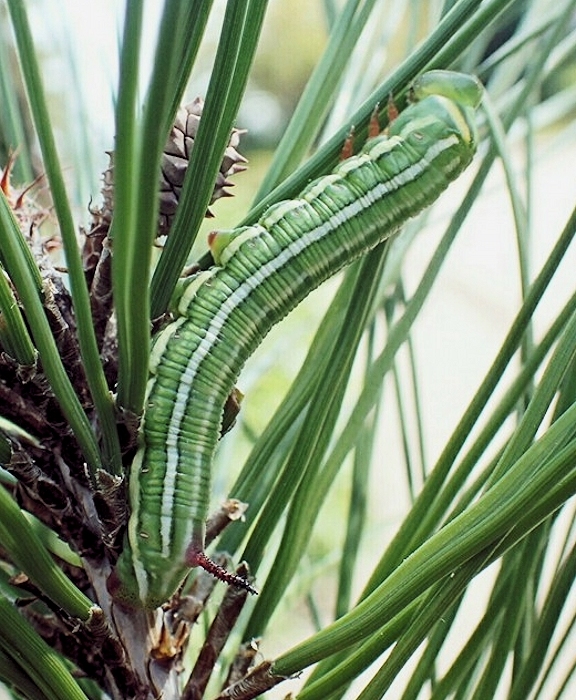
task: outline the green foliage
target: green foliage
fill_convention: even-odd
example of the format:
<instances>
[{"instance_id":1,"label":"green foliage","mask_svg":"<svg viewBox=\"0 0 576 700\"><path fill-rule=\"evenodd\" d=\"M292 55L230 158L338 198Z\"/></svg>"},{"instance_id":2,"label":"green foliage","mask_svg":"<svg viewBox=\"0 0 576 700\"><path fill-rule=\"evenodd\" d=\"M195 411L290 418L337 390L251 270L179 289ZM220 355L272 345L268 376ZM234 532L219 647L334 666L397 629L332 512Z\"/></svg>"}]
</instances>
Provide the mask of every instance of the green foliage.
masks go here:
<instances>
[{"instance_id":1,"label":"green foliage","mask_svg":"<svg viewBox=\"0 0 576 700\"><path fill-rule=\"evenodd\" d=\"M105 587L125 524L125 494L118 477L129 468L147 381L152 321L164 313L206 213L229 136L254 69L267 3L261 0L228 1L206 99L173 227L160 254L154 252L158 212L158 177L164 144L194 67L199 65L212 2L166 1L160 17L151 74L142 91L143 3L127 0L121 37L114 148L114 216L108 238L114 256L110 279L116 321L100 336L96 322L99 297L89 276L89 257L66 192L55 124L24 0L0 0L0 153L19 147L13 181L30 181L38 143L67 269L66 279L37 246L38 217L24 215L8 186L0 196L0 454L5 471L0 488L0 677L16 698L120 697L217 697L230 663L246 656L257 636L269 661L241 668L236 698L252 698L277 684L300 698L469 697L510 699L568 697L575 664L569 645L575 617L570 601L574 576L574 495L576 491L576 289L557 283L576 229L576 201L561 231L539 223L541 163L546 143L555 141L568 153L574 146L575 0L459 0L449 3L323 2L330 35L247 216L238 211L237 223L253 222L270 203L294 196L312 178L331 170L353 125L356 145L363 143L376 104L384 124L389 94L402 110L413 79L430 68L450 68L477 74L487 88L478 123L483 141L471 176L453 198L407 226L390 244L376 250L311 299L305 313L319 320L306 355L286 392L260 410L268 422L261 432L249 392L239 423L222 444L213 503L229 495L249 505L243 519L228 525L216 547L246 562L261 594L234 609L233 591L224 598L216 620L230 628L222 641L212 629L197 660L183 630L192 624L178 601L152 620L114 605ZM519 299L498 351L434 460L426 444L433 418L422 396L419 335L428 309L441 316L434 294L475 208L483 207L495 164L502 165L515 228L517 261L505 274L518 280ZM303 343L300 315L282 325L248 368L254 395L279 384L270 357L296 354ZM373 521L373 505L391 468L398 471L403 460L406 471L394 481L399 504L404 481L411 501L399 523L387 516L384 535ZM24 513L29 510L76 553L62 559ZM422 272L414 262L414 249L439 222L445 223ZM216 615L198 575L186 588L208 621ZM297 612L309 600L319 629L306 633ZM108 221L94 212L92 236ZM282 682L315 664L307 679ZM534 251L550 250L541 266ZM92 679L80 686L78 670ZM220 657L220 670L206 659ZM238 454L250 451L242 467Z\"/></svg>"}]
</instances>

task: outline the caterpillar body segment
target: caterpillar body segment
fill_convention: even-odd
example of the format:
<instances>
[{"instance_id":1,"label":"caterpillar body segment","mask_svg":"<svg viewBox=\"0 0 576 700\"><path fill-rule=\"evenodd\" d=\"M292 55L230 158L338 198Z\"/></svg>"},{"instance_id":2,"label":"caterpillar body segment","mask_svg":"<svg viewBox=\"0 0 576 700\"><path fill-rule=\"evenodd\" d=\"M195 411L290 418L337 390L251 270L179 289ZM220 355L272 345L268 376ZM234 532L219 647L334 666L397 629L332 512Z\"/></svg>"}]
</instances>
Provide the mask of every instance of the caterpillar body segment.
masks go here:
<instances>
[{"instance_id":1,"label":"caterpillar body segment","mask_svg":"<svg viewBox=\"0 0 576 700\"><path fill-rule=\"evenodd\" d=\"M270 329L323 281L397 231L407 220L432 203L469 164L476 150L475 110L483 89L474 77L435 71L422 77L413 90L418 101L410 105L390 124L387 134L370 139L359 154L342 161L333 172L310 183L297 198L272 205L254 225L210 234L210 244L217 266L193 276L179 298L178 318L160 335L153 349L150 380L141 435L141 444L130 474L130 516L125 545L114 574L114 595L129 604L153 608L165 602L175 592L192 565L200 565L226 581L243 586L243 581L217 572L207 564L204 552L204 524L208 513L212 463L220 431L224 405L246 361Z\"/></svg>"}]
</instances>

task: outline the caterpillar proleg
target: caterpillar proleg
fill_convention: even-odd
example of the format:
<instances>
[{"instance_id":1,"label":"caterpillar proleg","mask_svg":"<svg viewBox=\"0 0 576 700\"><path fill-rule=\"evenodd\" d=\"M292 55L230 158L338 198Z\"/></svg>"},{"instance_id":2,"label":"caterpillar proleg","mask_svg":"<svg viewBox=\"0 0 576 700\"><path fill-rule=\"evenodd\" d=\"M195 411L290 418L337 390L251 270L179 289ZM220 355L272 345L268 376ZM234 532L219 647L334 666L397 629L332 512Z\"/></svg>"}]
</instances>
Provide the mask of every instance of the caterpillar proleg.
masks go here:
<instances>
[{"instance_id":1,"label":"caterpillar proleg","mask_svg":"<svg viewBox=\"0 0 576 700\"><path fill-rule=\"evenodd\" d=\"M370 139L359 154L342 161L331 174L312 181L297 198L272 205L256 224L211 234L210 245L217 265L192 277L179 300L176 319L156 338L151 359L151 374L141 434L141 445L134 460L129 479L130 516L125 545L116 567L114 592L119 600L153 609L166 601L177 589L192 565L201 565L229 582L242 584L232 576L210 568L204 553L204 530L210 494L211 465L219 436L223 407L247 358L251 355L268 331L323 281L397 231L409 219L431 204L469 164L476 150L475 110L481 98L482 87L474 77L443 71L431 71L415 82L412 91L414 101L392 122L386 134Z\"/></svg>"}]
</instances>

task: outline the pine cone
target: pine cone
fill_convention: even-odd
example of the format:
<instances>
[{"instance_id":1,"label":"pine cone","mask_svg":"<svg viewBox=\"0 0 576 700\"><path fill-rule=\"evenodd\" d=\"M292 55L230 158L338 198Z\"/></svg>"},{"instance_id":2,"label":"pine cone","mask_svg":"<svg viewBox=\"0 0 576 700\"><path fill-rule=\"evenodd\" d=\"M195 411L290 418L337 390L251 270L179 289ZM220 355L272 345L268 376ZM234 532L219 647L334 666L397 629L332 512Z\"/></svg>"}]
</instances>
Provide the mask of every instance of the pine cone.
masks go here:
<instances>
[{"instance_id":1,"label":"pine cone","mask_svg":"<svg viewBox=\"0 0 576 700\"><path fill-rule=\"evenodd\" d=\"M204 104L202 98L197 97L193 102L179 109L162 155L159 188L160 197L159 206L158 236L167 235L174 218ZM226 188L234 185L227 178L246 169L246 160L236 149L244 130L233 129L219 170L211 199L211 203L221 197L230 195ZM108 152L110 159L109 166L104 173L102 190L103 204L101 208L91 210L94 220L94 227L107 230L110 226L114 209L113 192L114 188L113 167L113 152ZM206 216L213 216L208 209Z\"/></svg>"},{"instance_id":2,"label":"pine cone","mask_svg":"<svg viewBox=\"0 0 576 700\"><path fill-rule=\"evenodd\" d=\"M102 195L103 201L101 207L89 207L92 218L90 228L85 234L82 254L85 276L90 288L92 311L98 341L102 344L112 309L111 282L111 262L110 247L106 241L112 221L114 209L114 152L108 152L109 164L103 175ZM174 218L204 103L200 97L191 103L179 109L162 155L159 188L159 209L157 237L166 236ZM234 174L245 169L246 159L236 151L243 130L233 129L215 183L211 201L230 194L226 189L232 185L228 178ZM205 216L212 216L208 209Z\"/></svg>"},{"instance_id":3,"label":"pine cone","mask_svg":"<svg viewBox=\"0 0 576 700\"><path fill-rule=\"evenodd\" d=\"M198 127L204 104L202 98L196 98L193 102L179 109L162 157L160 185L159 226L159 235L166 235L174 218ZM231 194L225 189L233 185L228 178L238 172L245 170L246 159L236 150L243 130L233 129L216 181L211 203L219 198ZM211 216L209 209L206 216Z\"/></svg>"}]
</instances>

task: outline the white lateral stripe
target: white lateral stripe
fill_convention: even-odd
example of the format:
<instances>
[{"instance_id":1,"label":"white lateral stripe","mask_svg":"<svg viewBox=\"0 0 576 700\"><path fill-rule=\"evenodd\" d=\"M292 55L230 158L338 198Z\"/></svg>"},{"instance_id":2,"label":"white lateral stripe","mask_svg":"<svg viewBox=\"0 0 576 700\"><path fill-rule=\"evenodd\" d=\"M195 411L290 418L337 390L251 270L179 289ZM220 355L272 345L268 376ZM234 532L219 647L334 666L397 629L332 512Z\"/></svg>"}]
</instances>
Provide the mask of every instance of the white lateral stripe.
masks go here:
<instances>
[{"instance_id":1,"label":"white lateral stripe","mask_svg":"<svg viewBox=\"0 0 576 700\"><path fill-rule=\"evenodd\" d=\"M221 267L225 267L227 262L241 245L247 240L255 237L263 232L268 231L258 223L246 228L243 232L232 239L220 254Z\"/></svg>"}]
</instances>

